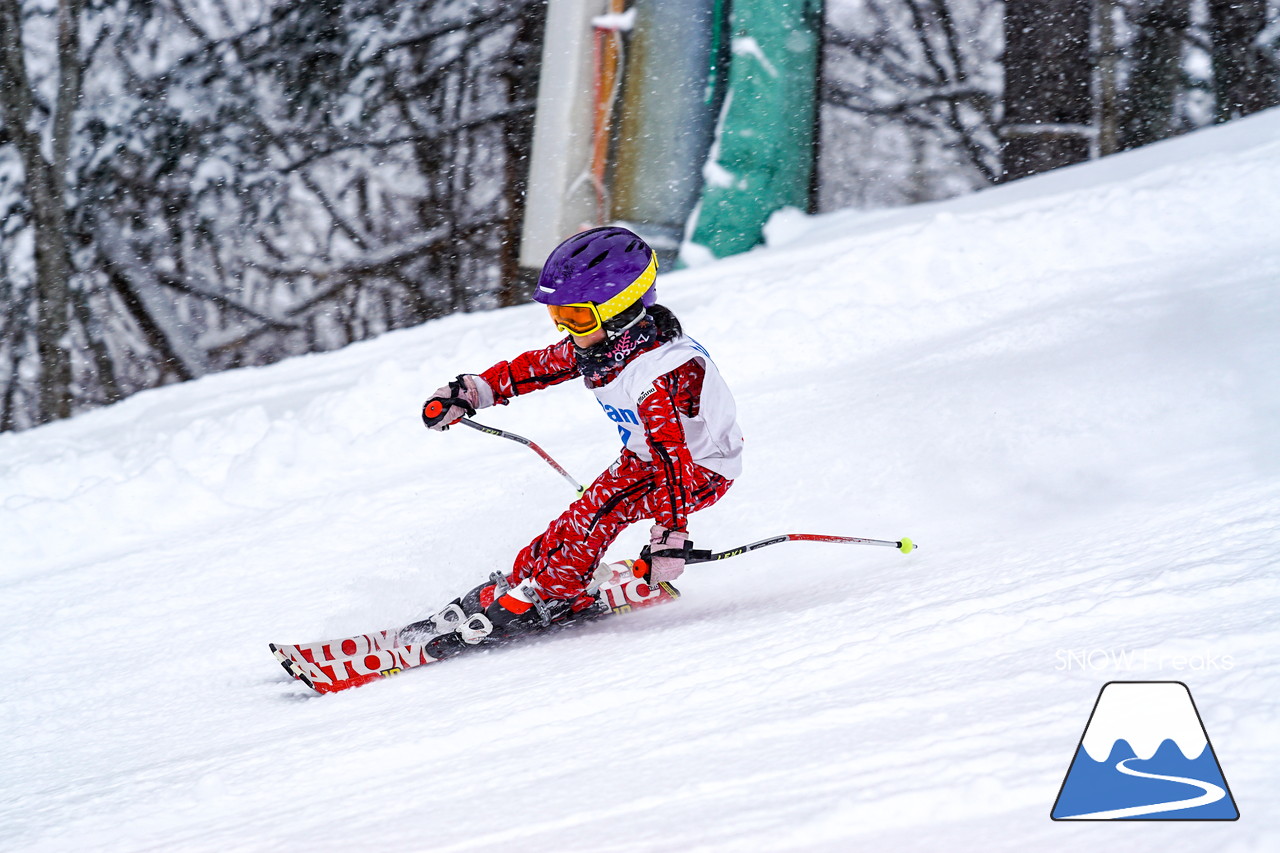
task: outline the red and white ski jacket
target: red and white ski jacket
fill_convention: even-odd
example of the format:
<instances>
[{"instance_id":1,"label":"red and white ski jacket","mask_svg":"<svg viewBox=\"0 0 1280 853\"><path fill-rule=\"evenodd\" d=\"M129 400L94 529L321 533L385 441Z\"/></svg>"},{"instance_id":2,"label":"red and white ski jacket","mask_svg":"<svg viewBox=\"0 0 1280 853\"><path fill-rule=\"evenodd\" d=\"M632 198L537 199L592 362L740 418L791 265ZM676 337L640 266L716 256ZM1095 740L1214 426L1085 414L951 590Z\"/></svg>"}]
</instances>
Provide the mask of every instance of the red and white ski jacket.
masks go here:
<instances>
[{"instance_id":1,"label":"red and white ski jacket","mask_svg":"<svg viewBox=\"0 0 1280 853\"><path fill-rule=\"evenodd\" d=\"M736 420L736 403L706 350L691 338L683 335L630 357L623 367L604 384L592 389L607 416L616 424L626 452L652 464L669 496L654 521L670 529L685 530L692 466L699 465L731 480L740 474L744 441ZM571 337L554 344L499 363L480 374L493 390L495 403L506 404L510 398L582 376Z\"/></svg>"}]
</instances>

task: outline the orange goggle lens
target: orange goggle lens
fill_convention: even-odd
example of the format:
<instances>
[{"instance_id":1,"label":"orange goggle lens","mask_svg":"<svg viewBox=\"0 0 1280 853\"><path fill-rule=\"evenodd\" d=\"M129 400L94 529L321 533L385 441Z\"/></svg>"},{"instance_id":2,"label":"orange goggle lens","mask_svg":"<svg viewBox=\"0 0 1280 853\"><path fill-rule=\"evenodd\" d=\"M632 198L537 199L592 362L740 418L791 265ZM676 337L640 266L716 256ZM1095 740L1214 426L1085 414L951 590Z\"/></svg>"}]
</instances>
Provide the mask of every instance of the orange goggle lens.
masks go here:
<instances>
[{"instance_id":1,"label":"orange goggle lens","mask_svg":"<svg viewBox=\"0 0 1280 853\"><path fill-rule=\"evenodd\" d=\"M595 305L587 303L560 306L548 306L549 314L559 330L580 336L591 334L603 325Z\"/></svg>"}]
</instances>

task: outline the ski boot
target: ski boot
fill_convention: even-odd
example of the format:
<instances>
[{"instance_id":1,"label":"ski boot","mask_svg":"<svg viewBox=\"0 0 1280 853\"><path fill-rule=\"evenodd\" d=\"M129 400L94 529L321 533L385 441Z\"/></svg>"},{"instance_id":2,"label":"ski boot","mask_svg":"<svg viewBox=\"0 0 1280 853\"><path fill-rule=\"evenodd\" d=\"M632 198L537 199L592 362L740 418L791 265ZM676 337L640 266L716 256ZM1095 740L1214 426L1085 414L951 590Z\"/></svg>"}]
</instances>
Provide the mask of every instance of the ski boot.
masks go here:
<instances>
[{"instance_id":1,"label":"ski boot","mask_svg":"<svg viewBox=\"0 0 1280 853\"><path fill-rule=\"evenodd\" d=\"M433 657L449 657L474 646L499 644L520 636L545 630L587 617L602 614L593 595L584 595L572 601L559 599L544 599L535 581L525 580L513 587L502 573L495 572L488 583L478 586L455 602L461 612L472 614L462 618L453 631L431 639L428 651Z\"/></svg>"}]
</instances>

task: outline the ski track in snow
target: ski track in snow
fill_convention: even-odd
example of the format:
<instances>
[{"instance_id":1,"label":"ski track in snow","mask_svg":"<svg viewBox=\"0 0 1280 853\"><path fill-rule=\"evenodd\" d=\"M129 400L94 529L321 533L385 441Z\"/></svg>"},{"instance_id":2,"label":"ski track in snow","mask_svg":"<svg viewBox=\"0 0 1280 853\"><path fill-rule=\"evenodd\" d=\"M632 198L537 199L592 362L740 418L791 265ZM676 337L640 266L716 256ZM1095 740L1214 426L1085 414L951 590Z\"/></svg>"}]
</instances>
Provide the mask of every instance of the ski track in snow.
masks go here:
<instances>
[{"instance_id":1,"label":"ski track in snow","mask_svg":"<svg viewBox=\"0 0 1280 853\"><path fill-rule=\"evenodd\" d=\"M465 430L426 434L416 407L442 380L552 340L535 306L444 319L335 352L152 391L65 423L0 438L0 653L10 669L0 696L0 848L7 850L821 850L1280 850L1279 582L1280 282L1280 111L1271 113L952 202L903 211L780 219L769 249L661 278L661 295L712 354L736 393L747 443L746 472L721 504L693 519L697 545L724 548L785 531L916 539L917 553L796 542L688 571L678 604L418 670L348 693L317 697L282 673L266 643L311 641L404 624L423 616L509 561L573 497L556 474L523 447ZM1231 823L1055 824L1048 814L1102 683L1177 678L1190 686L1242 815ZM534 439L582 481L616 455L616 432L583 389L566 385L477 417ZM1061 651L1126 649L1148 664L1137 670L1064 668ZM626 533L610 553L630 557L645 539L643 525Z\"/></svg>"}]
</instances>

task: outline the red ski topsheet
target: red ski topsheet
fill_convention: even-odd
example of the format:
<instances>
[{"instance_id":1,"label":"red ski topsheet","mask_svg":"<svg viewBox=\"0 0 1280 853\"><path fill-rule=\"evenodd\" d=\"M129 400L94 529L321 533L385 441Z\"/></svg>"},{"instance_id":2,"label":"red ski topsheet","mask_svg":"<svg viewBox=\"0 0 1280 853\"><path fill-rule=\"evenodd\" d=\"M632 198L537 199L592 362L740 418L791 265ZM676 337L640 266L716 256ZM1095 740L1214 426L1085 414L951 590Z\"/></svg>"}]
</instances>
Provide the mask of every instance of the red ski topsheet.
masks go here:
<instances>
[{"instance_id":1,"label":"red ski topsheet","mask_svg":"<svg viewBox=\"0 0 1280 853\"><path fill-rule=\"evenodd\" d=\"M273 655L290 674L321 694L336 692L369 683L438 660L427 653L424 643L399 645L400 629L389 630L300 645L270 644ZM654 585L620 572L611 583L601 587L599 598L613 615L675 600L680 594L671 584L664 582Z\"/></svg>"}]
</instances>

